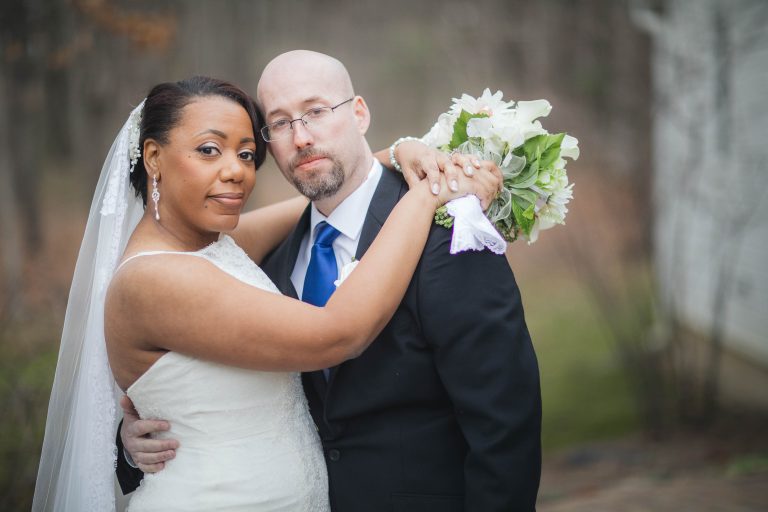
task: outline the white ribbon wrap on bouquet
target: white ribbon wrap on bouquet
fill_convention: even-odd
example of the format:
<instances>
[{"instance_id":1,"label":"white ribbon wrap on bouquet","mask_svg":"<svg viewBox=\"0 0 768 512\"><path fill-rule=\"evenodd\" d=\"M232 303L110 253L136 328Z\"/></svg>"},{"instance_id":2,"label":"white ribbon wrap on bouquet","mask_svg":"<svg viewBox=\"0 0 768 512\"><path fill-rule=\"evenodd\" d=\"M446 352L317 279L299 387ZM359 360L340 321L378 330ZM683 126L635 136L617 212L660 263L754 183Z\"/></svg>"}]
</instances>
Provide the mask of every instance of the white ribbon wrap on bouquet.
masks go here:
<instances>
[{"instance_id":1,"label":"white ribbon wrap on bouquet","mask_svg":"<svg viewBox=\"0 0 768 512\"><path fill-rule=\"evenodd\" d=\"M483 212L480 201L475 195L468 195L448 202L445 206L449 214L454 217L452 238L451 242L450 253L455 254L468 250L481 251L486 248L499 255L504 254L508 245Z\"/></svg>"}]
</instances>

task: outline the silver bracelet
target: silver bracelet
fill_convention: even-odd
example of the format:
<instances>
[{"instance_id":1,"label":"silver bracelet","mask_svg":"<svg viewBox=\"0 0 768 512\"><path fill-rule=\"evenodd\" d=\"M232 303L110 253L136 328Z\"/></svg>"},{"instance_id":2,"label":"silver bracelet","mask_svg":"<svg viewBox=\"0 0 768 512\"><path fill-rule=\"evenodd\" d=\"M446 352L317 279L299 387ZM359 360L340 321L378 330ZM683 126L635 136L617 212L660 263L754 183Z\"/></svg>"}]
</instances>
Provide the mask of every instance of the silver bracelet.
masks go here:
<instances>
[{"instance_id":1,"label":"silver bracelet","mask_svg":"<svg viewBox=\"0 0 768 512\"><path fill-rule=\"evenodd\" d=\"M390 162L396 171L403 173L401 167L397 161L395 157L395 151L398 145L404 142L412 141L423 142L420 138L408 136L397 139L390 147L389 152Z\"/></svg>"}]
</instances>

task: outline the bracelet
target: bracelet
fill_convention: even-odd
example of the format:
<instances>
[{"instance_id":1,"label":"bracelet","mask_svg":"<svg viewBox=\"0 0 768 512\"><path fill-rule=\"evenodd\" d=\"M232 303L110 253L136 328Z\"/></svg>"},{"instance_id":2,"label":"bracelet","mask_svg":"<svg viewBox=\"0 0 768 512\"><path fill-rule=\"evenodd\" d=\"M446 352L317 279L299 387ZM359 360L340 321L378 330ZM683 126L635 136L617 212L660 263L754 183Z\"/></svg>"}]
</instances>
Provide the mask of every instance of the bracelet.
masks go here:
<instances>
[{"instance_id":1,"label":"bracelet","mask_svg":"<svg viewBox=\"0 0 768 512\"><path fill-rule=\"evenodd\" d=\"M395 157L395 151L398 145L404 142L414 141L421 142L423 141L420 138L407 136L398 139L390 146L389 151L390 162L395 170L402 173L401 167L397 161Z\"/></svg>"}]
</instances>

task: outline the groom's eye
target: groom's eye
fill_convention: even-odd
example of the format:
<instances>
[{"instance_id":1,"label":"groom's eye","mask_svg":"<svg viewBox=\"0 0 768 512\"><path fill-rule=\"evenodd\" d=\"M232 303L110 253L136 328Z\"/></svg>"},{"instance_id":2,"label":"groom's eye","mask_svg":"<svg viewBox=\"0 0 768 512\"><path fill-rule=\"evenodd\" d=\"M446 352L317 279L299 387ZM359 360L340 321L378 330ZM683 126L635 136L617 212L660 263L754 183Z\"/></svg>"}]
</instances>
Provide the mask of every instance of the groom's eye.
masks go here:
<instances>
[{"instance_id":1,"label":"groom's eye","mask_svg":"<svg viewBox=\"0 0 768 512\"><path fill-rule=\"evenodd\" d=\"M318 119L322 117L327 113L328 113L329 109L322 107L311 109L305 113L304 117L310 120L314 120Z\"/></svg>"},{"instance_id":2,"label":"groom's eye","mask_svg":"<svg viewBox=\"0 0 768 512\"><path fill-rule=\"evenodd\" d=\"M282 119L275 122L270 125L270 130L273 131L277 132L282 131L286 129L290 126L290 121L286 119Z\"/></svg>"}]
</instances>

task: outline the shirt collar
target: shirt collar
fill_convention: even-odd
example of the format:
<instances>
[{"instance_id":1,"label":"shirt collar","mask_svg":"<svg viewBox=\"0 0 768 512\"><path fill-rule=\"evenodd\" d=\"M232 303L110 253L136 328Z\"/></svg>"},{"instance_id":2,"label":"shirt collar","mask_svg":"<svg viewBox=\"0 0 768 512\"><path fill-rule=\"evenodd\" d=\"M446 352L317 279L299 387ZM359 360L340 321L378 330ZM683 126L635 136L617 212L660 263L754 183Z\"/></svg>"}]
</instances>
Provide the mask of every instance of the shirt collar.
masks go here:
<instances>
[{"instance_id":1,"label":"shirt collar","mask_svg":"<svg viewBox=\"0 0 768 512\"><path fill-rule=\"evenodd\" d=\"M375 158L365 181L336 207L327 218L312 203L311 212L311 240L314 241L315 227L324 220L350 239L355 240L359 238L365 218L364 212L367 212L381 176L383 169L379 161Z\"/></svg>"}]
</instances>

